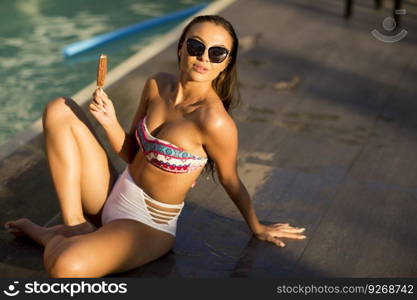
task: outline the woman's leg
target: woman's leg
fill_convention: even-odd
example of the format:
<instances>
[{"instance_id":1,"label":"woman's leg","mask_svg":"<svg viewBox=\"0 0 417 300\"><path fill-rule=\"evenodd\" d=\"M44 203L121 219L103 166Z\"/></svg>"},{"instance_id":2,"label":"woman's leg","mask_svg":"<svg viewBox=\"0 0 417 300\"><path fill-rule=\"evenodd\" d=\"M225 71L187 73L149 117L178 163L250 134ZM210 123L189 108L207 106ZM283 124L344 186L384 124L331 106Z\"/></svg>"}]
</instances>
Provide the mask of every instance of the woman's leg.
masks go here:
<instances>
[{"instance_id":1,"label":"woman's leg","mask_svg":"<svg viewBox=\"0 0 417 300\"><path fill-rule=\"evenodd\" d=\"M44 265L50 277L102 277L108 274L122 272L141 266L158 258L167 253L173 246L175 239L172 235L162 231L157 230L139 222L133 220L121 219L110 222L101 227L96 231L91 233L70 237L64 237L60 235L56 235L50 240L45 249L44 256Z\"/></svg>"},{"instance_id":2,"label":"woman's leg","mask_svg":"<svg viewBox=\"0 0 417 300\"><path fill-rule=\"evenodd\" d=\"M83 212L98 218L99 214L117 176L116 171L109 160L85 114L74 100L67 98L59 98L47 104L43 118L46 152L53 181L60 204L63 221L64 225L76 225L86 221Z\"/></svg>"},{"instance_id":3,"label":"woman's leg","mask_svg":"<svg viewBox=\"0 0 417 300\"><path fill-rule=\"evenodd\" d=\"M100 217L103 205L117 177L116 169L111 164L92 127L85 114L74 100L67 98L57 98L46 105L43 117L43 122L45 142L45 148L53 182L59 201L64 227L56 227L45 232L46 228L36 228L26 221L19 220L6 223L6 229L8 226L10 232L18 235L19 228L37 241L45 241L46 236L50 237L52 232L64 234L62 230L76 228L79 232L83 227L87 232L96 229L86 222L86 214L97 228L101 225ZM44 236L32 236L40 234Z\"/></svg>"}]
</instances>

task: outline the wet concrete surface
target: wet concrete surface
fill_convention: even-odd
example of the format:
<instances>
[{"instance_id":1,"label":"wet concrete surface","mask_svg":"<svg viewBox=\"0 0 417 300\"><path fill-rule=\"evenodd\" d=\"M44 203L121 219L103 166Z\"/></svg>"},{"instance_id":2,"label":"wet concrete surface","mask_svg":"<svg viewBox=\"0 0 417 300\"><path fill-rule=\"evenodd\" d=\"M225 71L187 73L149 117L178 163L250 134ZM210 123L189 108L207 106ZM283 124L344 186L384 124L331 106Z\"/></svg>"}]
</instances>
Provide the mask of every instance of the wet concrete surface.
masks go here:
<instances>
[{"instance_id":1,"label":"wet concrete surface","mask_svg":"<svg viewBox=\"0 0 417 300\"><path fill-rule=\"evenodd\" d=\"M250 193L260 219L265 223L286 222L306 228L307 239L300 241L284 240L287 246L283 249L253 238L242 217L221 186L201 176L196 187L189 192L183 212L179 219L177 239L174 249L162 258L134 270L108 277L191 277L202 278L257 277L417 277L417 183L417 123L416 119L417 39L417 7L413 1L404 3L407 13L401 24L410 34L398 43L383 43L373 38L370 31L379 27L383 19L391 13L388 7L376 12L366 1L356 1L354 16L347 22L343 17L343 1L271 0L256 1L240 0L220 13L234 24L239 37L244 41L238 64L243 103L232 113L239 130L239 173ZM38 138L1 162L0 187L1 221L26 216L41 224L47 223L59 210L42 149L42 139ZM121 124L128 128L145 80L150 74L162 71L176 73L175 44L131 73L107 91L115 104ZM32 277L46 276L42 264L42 249L32 242L22 239L14 240L4 231L0 231L2 244L0 272L1 276ZM125 165L110 150L102 131L99 127L98 132L119 172Z\"/></svg>"}]
</instances>

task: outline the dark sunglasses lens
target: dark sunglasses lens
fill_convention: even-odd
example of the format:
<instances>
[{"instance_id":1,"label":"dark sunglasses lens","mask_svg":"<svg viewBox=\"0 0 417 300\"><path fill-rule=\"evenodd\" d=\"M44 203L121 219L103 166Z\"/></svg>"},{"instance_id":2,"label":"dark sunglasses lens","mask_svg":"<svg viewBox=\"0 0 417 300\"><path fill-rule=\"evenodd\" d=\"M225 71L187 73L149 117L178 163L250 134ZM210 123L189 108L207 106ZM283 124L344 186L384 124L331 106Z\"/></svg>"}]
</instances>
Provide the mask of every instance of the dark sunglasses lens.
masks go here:
<instances>
[{"instance_id":1,"label":"dark sunglasses lens","mask_svg":"<svg viewBox=\"0 0 417 300\"><path fill-rule=\"evenodd\" d=\"M192 56L200 56L204 53L205 47L205 45L198 41L193 39L188 39L187 42L187 50L189 55Z\"/></svg>"},{"instance_id":2,"label":"dark sunglasses lens","mask_svg":"<svg viewBox=\"0 0 417 300\"><path fill-rule=\"evenodd\" d=\"M214 63L221 63L227 57L228 53L228 52L225 48L219 47L213 47L209 48L209 55L210 61L212 61Z\"/></svg>"},{"instance_id":3,"label":"dark sunglasses lens","mask_svg":"<svg viewBox=\"0 0 417 300\"><path fill-rule=\"evenodd\" d=\"M208 49L208 54L211 62L216 63L221 63L226 58L228 54L228 50L224 48L220 47L212 47ZM199 41L191 38L187 40L187 50L189 55L192 56L202 56L205 50L205 45Z\"/></svg>"}]
</instances>

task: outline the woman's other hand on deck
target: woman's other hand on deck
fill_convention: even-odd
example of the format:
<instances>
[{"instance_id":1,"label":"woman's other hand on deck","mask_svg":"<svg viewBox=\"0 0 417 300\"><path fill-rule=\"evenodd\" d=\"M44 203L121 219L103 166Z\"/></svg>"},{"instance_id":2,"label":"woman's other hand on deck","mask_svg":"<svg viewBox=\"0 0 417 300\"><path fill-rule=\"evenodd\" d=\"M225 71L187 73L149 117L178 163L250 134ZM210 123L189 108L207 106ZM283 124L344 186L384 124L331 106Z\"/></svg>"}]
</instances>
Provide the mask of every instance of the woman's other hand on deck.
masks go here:
<instances>
[{"instance_id":1,"label":"woman's other hand on deck","mask_svg":"<svg viewBox=\"0 0 417 300\"><path fill-rule=\"evenodd\" d=\"M92 96L92 100L89 106L89 111L101 125L109 125L117 120L114 107L112 102L107 95L101 88L97 88Z\"/></svg>"},{"instance_id":2,"label":"woman's other hand on deck","mask_svg":"<svg viewBox=\"0 0 417 300\"><path fill-rule=\"evenodd\" d=\"M307 237L301 234L306 228L300 228L291 226L287 223L276 223L278 224L266 225L262 225L262 230L258 233L255 234L258 239L265 241L271 242L280 247L284 247L285 243L278 238L304 239Z\"/></svg>"}]
</instances>

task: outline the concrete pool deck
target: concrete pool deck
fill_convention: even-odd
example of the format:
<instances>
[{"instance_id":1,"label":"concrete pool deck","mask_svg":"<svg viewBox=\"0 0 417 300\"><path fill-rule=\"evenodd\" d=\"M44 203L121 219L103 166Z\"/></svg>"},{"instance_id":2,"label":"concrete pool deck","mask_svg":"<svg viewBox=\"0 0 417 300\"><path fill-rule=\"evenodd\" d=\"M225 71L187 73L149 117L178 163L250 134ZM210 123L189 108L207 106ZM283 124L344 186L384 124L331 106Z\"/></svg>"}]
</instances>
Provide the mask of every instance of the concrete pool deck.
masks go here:
<instances>
[{"instance_id":1,"label":"concrete pool deck","mask_svg":"<svg viewBox=\"0 0 417 300\"><path fill-rule=\"evenodd\" d=\"M202 177L187 196L186 205L179 221L176 244L173 251L156 261L137 269L109 277L184 277L191 278L270 277L417 277L417 200L417 122L415 117L417 89L416 85L417 73L417 7L414 1L403 2L407 12L400 25L409 32L405 39L396 43L382 43L370 34L390 12L389 8L376 12L369 1L355 1L355 13L349 21L343 19L343 1L271 0L239 0L219 12L235 26L242 45L238 63L243 104L232 113L239 129L239 174L250 192L259 218L265 222L286 222L306 228L307 239L300 241L284 240L287 246L281 249L252 237L237 209L221 187ZM1 161L0 190L2 209L1 222L25 216L40 224L59 222L58 218L51 220L59 209L43 152L43 136L39 136ZM175 43L134 70L106 90L115 104L120 121L127 128L145 80L150 74L160 71L176 73ZM46 277L42 263L42 248L24 239L14 239L2 229L0 274L4 277ZM125 164L109 151L108 143L103 142L120 172ZM105 141L102 129L98 129L100 138Z\"/></svg>"}]
</instances>

